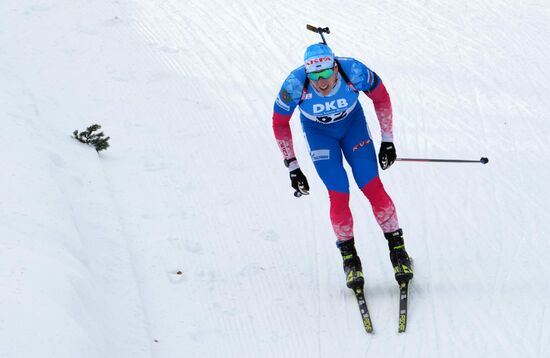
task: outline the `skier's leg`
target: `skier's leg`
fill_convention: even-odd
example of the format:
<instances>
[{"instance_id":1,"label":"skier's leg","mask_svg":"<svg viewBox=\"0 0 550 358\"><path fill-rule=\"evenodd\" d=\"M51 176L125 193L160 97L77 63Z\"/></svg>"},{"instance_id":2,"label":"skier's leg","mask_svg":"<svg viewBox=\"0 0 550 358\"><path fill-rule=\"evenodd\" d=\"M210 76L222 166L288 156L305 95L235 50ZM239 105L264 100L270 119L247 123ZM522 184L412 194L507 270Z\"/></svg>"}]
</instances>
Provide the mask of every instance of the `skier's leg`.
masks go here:
<instances>
[{"instance_id":1,"label":"skier's leg","mask_svg":"<svg viewBox=\"0 0 550 358\"><path fill-rule=\"evenodd\" d=\"M338 140L335 139L320 131L310 130L306 130L305 135L309 148L311 157L314 165L319 176L325 185L328 191L330 203L330 217L333 229L338 241L345 241L353 238L353 220L349 205L349 182L345 171L343 165L341 150Z\"/></svg>"},{"instance_id":2,"label":"skier's leg","mask_svg":"<svg viewBox=\"0 0 550 358\"><path fill-rule=\"evenodd\" d=\"M381 181L378 175L378 167L374 145L371 138L363 114L359 113L354 120L353 124L348 130L342 142L342 146L345 157L352 169L355 181L361 190L370 202L375 217L383 232L386 233L399 229L399 225L395 207L391 199L385 190Z\"/></svg>"},{"instance_id":3,"label":"skier's leg","mask_svg":"<svg viewBox=\"0 0 550 358\"><path fill-rule=\"evenodd\" d=\"M405 249L402 231L400 228L394 203L385 190L378 174L378 170L375 150L364 119L359 118L358 116L344 139L343 150L346 159L350 164L353 170L354 177L359 187L371 204L374 215L385 236L388 241L390 252L390 257L394 270L396 280L400 283L410 280L413 276L412 267L411 269L409 257Z\"/></svg>"},{"instance_id":4,"label":"skier's leg","mask_svg":"<svg viewBox=\"0 0 550 358\"><path fill-rule=\"evenodd\" d=\"M388 233L393 232L399 229L399 224L395 207L393 202L385 190L379 176L377 176L364 186L361 190L370 202L372 207L373 212L378 223L384 233Z\"/></svg>"},{"instance_id":5,"label":"skier's leg","mask_svg":"<svg viewBox=\"0 0 550 358\"><path fill-rule=\"evenodd\" d=\"M353 289L363 287L364 281L361 263L360 259L355 249L353 235L353 220L349 205L349 182L343 166L342 151L340 145L340 141L323 131L309 130L304 131L309 146L311 158L320 177L322 179L328 190L330 202L330 217L333 228L337 238L337 247L339 248L343 261L343 266L346 277L346 283L348 287Z\"/></svg>"},{"instance_id":6,"label":"skier's leg","mask_svg":"<svg viewBox=\"0 0 550 358\"><path fill-rule=\"evenodd\" d=\"M403 233L399 226L398 220L395 207L391 199L384 189L379 177L377 176L361 189L370 202L377 221L381 228L387 241L390 252L390 258L394 271L395 277L399 284L403 282L407 282L413 277L413 273L409 257L404 245Z\"/></svg>"},{"instance_id":7,"label":"skier's leg","mask_svg":"<svg viewBox=\"0 0 550 358\"><path fill-rule=\"evenodd\" d=\"M353 220L349 205L349 193L343 193L329 190L330 206L330 215L332 226L337 238L337 245L343 260L343 267L346 277L346 286L352 289L364 287L364 280L361 262L354 245L353 228Z\"/></svg>"},{"instance_id":8,"label":"skier's leg","mask_svg":"<svg viewBox=\"0 0 550 358\"><path fill-rule=\"evenodd\" d=\"M333 229L338 241L346 241L353 238L353 220L350 208L349 207L349 202L350 194L341 192L333 191L328 189L330 204L330 217Z\"/></svg>"}]
</instances>

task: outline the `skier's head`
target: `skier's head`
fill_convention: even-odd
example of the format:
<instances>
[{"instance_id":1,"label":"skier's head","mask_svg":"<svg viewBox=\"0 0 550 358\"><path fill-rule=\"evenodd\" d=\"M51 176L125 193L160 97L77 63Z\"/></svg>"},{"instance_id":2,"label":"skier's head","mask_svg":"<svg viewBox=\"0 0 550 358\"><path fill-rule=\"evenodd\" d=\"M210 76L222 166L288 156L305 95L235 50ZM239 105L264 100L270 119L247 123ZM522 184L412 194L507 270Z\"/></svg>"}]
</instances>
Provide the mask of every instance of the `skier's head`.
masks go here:
<instances>
[{"instance_id":1,"label":"skier's head","mask_svg":"<svg viewBox=\"0 0 550 358\"><path fill-rule=\"evenodd\" d=\"M305 69L306 73L316 72L334 67L334 55L331 49L326 45L322 43L311 45L306 49L304 56L304 61Z\"/></svg>"},{"instance_id":2,"label":"skier's head","mask_svg":"<svg viewBox=\"0 0 550 358\"><path fill-rule=\"evenodd\" d=\"M325 44L320 43L318 44L312 45L307 48L304 57L304 63L307 76L316 90L325 96L329 95L334 87L336 87L338 70L334 55L331 49Z\"/></svg>"}]
</instances>

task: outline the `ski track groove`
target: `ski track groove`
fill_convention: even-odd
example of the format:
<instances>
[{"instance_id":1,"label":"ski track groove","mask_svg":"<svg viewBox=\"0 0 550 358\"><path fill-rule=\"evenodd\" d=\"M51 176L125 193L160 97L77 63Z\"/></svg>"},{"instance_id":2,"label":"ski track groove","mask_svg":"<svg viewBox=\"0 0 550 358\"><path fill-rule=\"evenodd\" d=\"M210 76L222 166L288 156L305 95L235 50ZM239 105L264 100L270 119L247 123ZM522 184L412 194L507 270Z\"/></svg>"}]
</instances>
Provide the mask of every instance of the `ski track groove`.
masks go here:
<instances>
[{"instance_id":1,"label":"ski track groove","mask_svg":"<svg viewBox=\"0 0 550 358\"><path fill-rule=\"evenodd\" d=\"M140 304L140 305L145 322L143 322L149 338L151 337L150 324L149 326L150 318L146 308L146 302L144 294L144 289L140 283L139 277L142 277L138 273L138 262L134 248L131 244L130 235L122 213L124 212L120 207L114 193L110 176L105 170L104 163L98 163L106 184L106 189L111 202L116 214L116 219L121 229L120 231L125 248L128 254L129 254L132 276L131 280L135 281ZM151 344L149 344L149 355L153 358L153 353Z\"/></svg>"}]
</instances>

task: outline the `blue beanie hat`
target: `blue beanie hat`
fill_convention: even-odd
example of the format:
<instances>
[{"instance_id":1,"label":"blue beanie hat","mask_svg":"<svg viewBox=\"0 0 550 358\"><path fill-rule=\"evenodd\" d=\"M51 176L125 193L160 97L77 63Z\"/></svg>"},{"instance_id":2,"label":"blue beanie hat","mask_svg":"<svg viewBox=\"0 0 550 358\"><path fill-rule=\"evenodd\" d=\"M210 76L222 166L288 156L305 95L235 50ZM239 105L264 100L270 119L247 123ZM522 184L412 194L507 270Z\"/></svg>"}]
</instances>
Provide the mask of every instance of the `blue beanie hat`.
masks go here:
<instances>
[{"instance_id":1,"label":"blue beanie hat","mask_svg":"<svg viewBox=\"0 0 550 358\"><path fill-rule=\"evenodd\" d=\"M304 56L304 63L306 72L309 73L318 71L334 67L334 55L331 49L326 45L322 43L311 45L306 49Z\"/></svg>"}]
</instances>

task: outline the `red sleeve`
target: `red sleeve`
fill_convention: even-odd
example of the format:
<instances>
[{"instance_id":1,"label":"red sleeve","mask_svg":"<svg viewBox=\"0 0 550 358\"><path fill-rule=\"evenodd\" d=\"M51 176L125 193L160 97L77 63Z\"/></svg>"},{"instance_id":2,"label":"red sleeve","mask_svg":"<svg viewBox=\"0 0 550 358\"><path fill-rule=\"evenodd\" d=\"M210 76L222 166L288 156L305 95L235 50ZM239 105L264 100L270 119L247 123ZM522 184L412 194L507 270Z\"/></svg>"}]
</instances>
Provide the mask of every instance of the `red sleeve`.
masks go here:
<instances>
[{"instance_id":1,"label":"red sleeve","mask_svg":"<svg viewBox=\"0 0 550 358\"><path fill-rule=\"evenodd\" d=\"M285 159L289 159L295 157L293 146L292 135L289 123L292 115L285 115L274 112L273 115L273 131L278 145Z\"/></svg>"},{"instance_id":2,"label":"red sleeve","mask_svg":"<svg viewBox=\"0 0 550 358\"><path fill-rule=\"evenodd\" d=\"M393 142L393 128L392 111L392 107L389 95L383 83L381 81L378 86L371 92L365 90L365 93L373 102L376 114L380 125L382 137L382 141Z\"/></svg>"}]
</instances>

